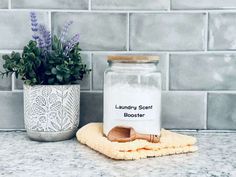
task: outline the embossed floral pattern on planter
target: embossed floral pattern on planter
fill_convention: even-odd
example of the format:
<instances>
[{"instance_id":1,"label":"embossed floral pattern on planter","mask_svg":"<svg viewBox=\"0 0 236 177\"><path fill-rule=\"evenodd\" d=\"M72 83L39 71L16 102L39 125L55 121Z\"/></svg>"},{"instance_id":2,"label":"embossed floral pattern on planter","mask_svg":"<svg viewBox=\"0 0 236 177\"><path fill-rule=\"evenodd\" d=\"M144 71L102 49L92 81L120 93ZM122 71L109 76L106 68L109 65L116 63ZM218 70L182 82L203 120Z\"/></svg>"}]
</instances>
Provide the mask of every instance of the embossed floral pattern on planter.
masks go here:
<instances>
[{"instance_id":1,"label":"embossed floral pattern on planter","mask_svg":"<svg viewBox=\"0 0 236 177\"><path fill-rule=\"evenodd\" d=\"M80 87L79 85L46 85L30 86L24 85L24 100L25 122L25 126L27 130L35 131L40 132L55 132L72 130L77 128L79 124Z\"/></svg>"}]
</instances>

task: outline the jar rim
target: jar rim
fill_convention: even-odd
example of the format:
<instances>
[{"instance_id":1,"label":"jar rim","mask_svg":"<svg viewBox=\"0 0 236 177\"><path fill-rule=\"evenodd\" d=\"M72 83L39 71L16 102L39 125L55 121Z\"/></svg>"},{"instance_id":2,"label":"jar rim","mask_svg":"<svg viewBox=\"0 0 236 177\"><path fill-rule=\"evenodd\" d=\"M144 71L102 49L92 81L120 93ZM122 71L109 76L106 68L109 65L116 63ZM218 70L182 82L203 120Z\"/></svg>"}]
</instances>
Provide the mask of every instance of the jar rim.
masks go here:
<instances>
[{"instance_id":1,"label":"jar rim","mask_svg":"<svg viewBox=\"0 0 236 177\"><path fill-rule=\"evenodd\" d=\"M128 63L154 63L159 61L160 59L160 57L158 56L150 56L146 55L148 56L142 55L111 55L107 56L107 61L110 62Z\"/></svg>"}]
</instances>

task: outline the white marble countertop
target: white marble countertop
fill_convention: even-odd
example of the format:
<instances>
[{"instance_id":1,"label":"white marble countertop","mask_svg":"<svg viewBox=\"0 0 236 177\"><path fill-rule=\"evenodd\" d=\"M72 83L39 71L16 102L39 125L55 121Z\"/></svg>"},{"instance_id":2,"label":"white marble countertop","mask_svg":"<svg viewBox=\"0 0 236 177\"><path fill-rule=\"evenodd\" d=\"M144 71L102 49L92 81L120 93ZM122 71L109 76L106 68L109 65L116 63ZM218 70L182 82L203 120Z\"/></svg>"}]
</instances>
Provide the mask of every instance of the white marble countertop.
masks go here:
<instances>
[{"instance_id":1,"label":"white marble countertop","mask_svg":"<svg viewBox=\"0 0 236 177\"><path fill-rule=\"evenodd\" d=\"M67 177L74 176L83 177L92 177L99 176L110 177L114 176L123 177L129 176L138 177L164 176L177 177L216 177L236 177L236 133L209 133L185 132L185 134L190 134L197 137L198 141L199 151L195 153L168 156L156 158L152 158L133 161L119 161L110 159L92 150L85 146L80 144L74 139L66 141L50 143L35 142L28 139L25 132L0 132L0 176L27 177L27 176L42 177L52 176L61 177L59 176Z\"/></svg>"}]
</instances>

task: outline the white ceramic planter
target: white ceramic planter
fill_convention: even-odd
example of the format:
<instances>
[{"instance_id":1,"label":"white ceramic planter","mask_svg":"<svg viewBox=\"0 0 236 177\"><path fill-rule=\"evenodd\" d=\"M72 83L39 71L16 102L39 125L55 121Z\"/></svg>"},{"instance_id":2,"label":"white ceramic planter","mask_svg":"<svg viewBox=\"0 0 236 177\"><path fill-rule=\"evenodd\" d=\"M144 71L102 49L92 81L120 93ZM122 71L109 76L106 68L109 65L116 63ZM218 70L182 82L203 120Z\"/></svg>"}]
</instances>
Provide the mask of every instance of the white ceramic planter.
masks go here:
<instances>
[{"instance_id":1,"label":"white ceramic planter","mask_svg":"<svg viewBox=\"0 0 236 177\"><path fill-rule=\"evenodd\" d=\"M40 85L32 86L24 85L24 115L25 127L28 135L32 140L43 141L59 141L68 139L72 138L75 134L79 124L80 100L80 85Z\"/></svg>"}]
</instances>

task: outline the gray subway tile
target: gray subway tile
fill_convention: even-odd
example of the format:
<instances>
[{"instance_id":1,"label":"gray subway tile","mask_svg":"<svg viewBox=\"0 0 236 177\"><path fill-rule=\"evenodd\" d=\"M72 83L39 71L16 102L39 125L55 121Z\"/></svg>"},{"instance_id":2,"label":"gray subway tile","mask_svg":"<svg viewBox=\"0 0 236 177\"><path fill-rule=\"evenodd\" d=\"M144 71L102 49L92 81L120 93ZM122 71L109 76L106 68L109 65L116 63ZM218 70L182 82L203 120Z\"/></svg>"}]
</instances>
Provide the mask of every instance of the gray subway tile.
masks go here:
<instances>
[{"instance_id":1,"label":"gray subway tile","mask_svg":"<svg viewBox=\"0 0 236 177\"><path fill-rule=\"evenodd\" d=\"M172 1L171 5L172 9L178 9L176 10L187 9L221 9L231 9L236 8L236 1L234 0L170 0Z\"/></svg>"},{"instance_id":2,"label":"gray subway tile","mask_svg":"<svg viewBox=\"0 0 236 177\"><path fill-rule=\"evenodd\" d=\"M74 34L79 32L80 36L80 47L84 50L126 50L126 35L127 15L120 13L116 14L112 13L52 13L52 25L54 34L59 34L63 24L68 20L72 20L75 22L72 26L69 31L69 38Z\"/></svg>"},{"instance_id":3,"label":"gray subway tile","mask_svg":"<svg viewBox=\"0 0 236 177\"><path fill-rule=\"evenodd\" d=\"M209 50L235 50L236 48L236 32L235 34L236 28L236 23L235 19L236 17L236 13L210 13L209 20Z\"/></svg>"},{"instance_id":4,"label":"gray subway tile","mask_svg":"<svg viewBox=\"0 0 236 177\"><path fill-rule=\"evenodd\" d=\"M15 88L13 89L18 90L22 90L23 88L23 81L20 79L16 79L14 76L14 80Z\"/></svg>"},{"instance_id":5,"label":"gray subway tile","mask_svg":"<svg viewBox=\"0 0 236 177\"><path fill-rule=\"evenodd\" d=\"M167 10L169 7L169 0L154 0L156 1L150 0L124 0L92 0L92 9L105 10Z\"/></svg>"},{"instance_id":6,"label":"gray subway tile","mask_svg":"<svg viewBox=\"0 0 236 177\"><path fill-rule=\"evenodd\" d=\"M6 92L0 92L0 114L1 112L0 121L0 129L22 129L24 128L23 113L23 98L22 93Z\"/></svg>"},{"instance_id":7,"label":"gray subway tile","mask_svg":"<svg viewBox=\"0 0 236 177\"><path fill-rule=\"evenodd\" d=\"M103 120L103 95L104 94L100 93L84 92L82 93L81 94L81 104L80 108L81 112L80 117L80 127L88 123L93 122L102 122Z\"/></svg>"},{"instance_id":8,"label":"gray subway tile","mask_svg":"<svg viewBox=\"0 0 236 177\"><path fill-rule=\"evenodd\" d=\"M215 93L210 93L208 96L208 129L236 129L236 94Z\"/></svg>"},{"instance_id":9,"label":"gray subway tile","mask_svg":"<svg viewBox=\"0 0 236 177\"><path fill-rule=\"evenodd\" d=\"M22 49L24 45L26 45L31 38L32 33L30 23L29 12L17 11L10 11L8 12L4 11L0 11L0 42L0 49L7 49L5 50L14 49ZM48 16L46 12L39 12L41 13L37 13L40 23L42 23L48 26Z\"/></svg>"},{"instance_id":10,"label":"gray subway tile","mask_svg":"<svg viewBox=\"0 0 236 177\"><path fill-rule=\"evenodd\" d=\"M0 9L7 9L8 7L8 0L1 0L0 3Z\"/></svg>"},{"instance_id":11,"label":"gray subway tile","mask_svg":"<svg viewBox=\"0 0 236 177\"><path fill-rule=\"evenodd\" d=\"M172 54L170 57L170 89L173 90L236 90L236 54Z\"/></svg>"},{"instance_id":12,"label":"gray subway tile","mask_svg":"<svg viewBox=\"0 0 236 177\"><path fill-rule=\"evenodd\" d=\"M178 50L183 51L194 50L203 50L204 46L205 26L205 13L152 13L146 14L136 13L130 15L130 50L148 50L152 51L158 50L173 51Z\"/></svg>"},{"instance_id":13,"label":"gray subway tile","mask_svg":"<svg viewBox=\"0 0 236 177\"><path fill-rule=\"evenodd\" d=\"M89 90L90 88L90 78L91 72L87 74L86 74L82 80L77 83L79 83L82 90ZM90 57L89 54L81 54L82 59L84 64L86 64L87 68L90 69L91 69L92 65L91 67Z\"/></svg>"},{"instance_id":14,"label":"gray subway tile","mask_svg":"<svg viewBox=\"0 0 236 177\"><path fill-rule=\"evenodd\" d=\"M167 55L165 54L153 54L147 53L139 54L135 53L129 54L118 53L112 54L107 53L103 53L101 54L94 54L92 55L93 63L93 72L92 70L93 76L93 89L96 90L102 90L103 88L103 75L106 68L108 67L107 58L108 55L155 55L160 56L160 61L158 65L158 69L162 74L162 89L165 90L166 88L166 80L167 62Z\"/></svg>"},{"instance_id":15,"label":"gray subway tile","mask_svg":"<svg viewBox=\"0 0 236 177\"><path fill-rule=\"evenodd\" d=\"M190 129L205 129L206 125L205 121L206 119L205 98L205 94L200 92L163 92L162 97L162 127L165 128L169 128Z\"/></svg>"},{"instance_id":16,"label":"gray subway tile","mask_svg":"<svg viewBox=\"0 0 236 177\"><path fill-rule=\"evenodd\" d=\"M11 84L11 76L6 77L6 74L4 77L0 76L0 90L5 90L3 91L10 90L11 90L12 85ZM5 62L2 58L2 56L5 54L0 54L0 72L4 72L3 65Z\"/></svg>"},{"instance_id":17,"label":"gray subway tile","mask_svg":"<svg viewBox=\"0 0 236 177\"><path fill-rule=\"evenodd\" d=\"M36 1L30 0L12 0L11 5L12 3L12 8L23 9L75 9L84 10L88 9L88 0L51 0L40 0Z\"/></svg>"},{"instance_id":18,"label":"gray subway tile","mask_svg":"<svg viewBox=\"0 0 236 177\"><path fill-rule=\"evenodd\" d=\"M82 81L78 81L77 83L81 84L80 85L81 90L89 90L90 88L90 74L92 73L87 73L89 74L84 75L84 77ZM91 68L90 58L88 54L81 54L82 59L84 64L86 64L88 69L92 69ZM18 90L22 90L23 88L23 82L20 78L18 79L14 78L15 87L14 89Z\"/></svg>"},{"instance_id":19,"label":"gray subway tile","mask_svg":"<svg viewBox=\"0 0 236 177\"><path fill-rule=\"evenodd\" d=\"M107 60L106 59L107 55L109 55L109 54L105 55L107 54L93 54L92 57L93 69L92 74L93 78L92 76L93 81L92 84L93 88L91 89L97 90L101 90L103 89L104 73L105 70L108 66Z\"/></svg>"}]
</instances>

